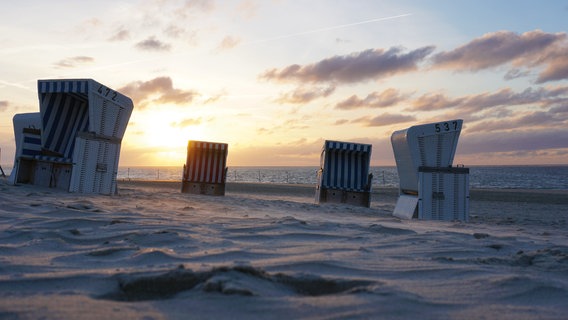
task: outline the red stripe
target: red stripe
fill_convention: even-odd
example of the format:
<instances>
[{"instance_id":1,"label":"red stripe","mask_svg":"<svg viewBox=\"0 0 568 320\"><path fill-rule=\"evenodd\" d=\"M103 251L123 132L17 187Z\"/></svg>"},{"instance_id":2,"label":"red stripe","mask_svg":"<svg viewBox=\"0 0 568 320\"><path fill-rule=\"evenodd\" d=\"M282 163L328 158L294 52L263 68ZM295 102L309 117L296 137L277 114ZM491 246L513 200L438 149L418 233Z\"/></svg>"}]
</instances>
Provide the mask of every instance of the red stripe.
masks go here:
<instances>
[{"instance_id":1,"label":"red stripe","mask_svg":"<svg viewBox=\"0 0 568 320\"><path fill-rule=\"evenodd\" d=\"M223 143L214 143L198 141L189 141L186 168L187 173L186 175L188 180L195 182L222 183L225 179L225 175L226 159L228 151L228 145Z\"/></svg>"}]
</instances>

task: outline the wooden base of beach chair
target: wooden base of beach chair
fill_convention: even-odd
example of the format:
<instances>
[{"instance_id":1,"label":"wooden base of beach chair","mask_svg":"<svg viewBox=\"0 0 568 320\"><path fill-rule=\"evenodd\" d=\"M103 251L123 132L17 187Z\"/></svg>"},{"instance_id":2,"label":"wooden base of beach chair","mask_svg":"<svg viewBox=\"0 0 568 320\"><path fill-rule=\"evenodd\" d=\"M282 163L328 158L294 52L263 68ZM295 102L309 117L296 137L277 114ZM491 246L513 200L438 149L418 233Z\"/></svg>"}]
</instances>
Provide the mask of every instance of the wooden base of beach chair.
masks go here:
<instances>
[{"instance_id":1,"label":"wooden base of beach chair","mask_svg":"<svg viewBox=\"0 0 568 320\"><path fill-rule=\"evenodd\" d=\"M208 183L196 182L182 181L182 188L181 192L184 193L196 194L209 195L221 196L225 195L225 183Z\"/></svg>"},{"instance_id":2,"label":"wooden base of beach chair","mask_svg":"<svg viewBox=\"0 0 568 320\"><path fill-rule=\"evenodd\" d=\"M52 162L21 158L19 160L16 179L16 183L30 184L38 186L53 188L64 190L68 190L70 182L72 166L66 163L54 163Z\"/></svg>"},{"instance_id":3,"label":"wooden base of beach chair","mask_svg":"<svg viewBox=\"0 0 568 320\"><path fill-rule=\"evenodd\" d=\"M316 199L318 203L341 203L353 205L366 207L370 207L370 192L366 191L367 192L348 191L344 190L323 188L323 186L319 192L319 199Z\"/></svg>"}]
</instances>

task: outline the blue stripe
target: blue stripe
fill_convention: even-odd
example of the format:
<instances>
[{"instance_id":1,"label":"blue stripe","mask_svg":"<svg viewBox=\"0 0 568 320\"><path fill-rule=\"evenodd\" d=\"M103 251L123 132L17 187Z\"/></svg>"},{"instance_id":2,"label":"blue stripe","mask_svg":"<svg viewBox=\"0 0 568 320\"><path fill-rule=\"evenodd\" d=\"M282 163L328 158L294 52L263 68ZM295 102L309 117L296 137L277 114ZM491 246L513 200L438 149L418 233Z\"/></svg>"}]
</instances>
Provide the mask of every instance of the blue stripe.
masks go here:
<instances>
[{"instance_id":1,"label":"blue stripe","mask_svg":"<svg viewBox=\"0 0 568 320\"><path fill-rule=\"evenodd\" d=\"M69 93L88 94L89 88L89 80L38 80L38 89L39 93Z\"/></svg>"},{"instance_id":2,"label":"blue stripe","mask_svg":"<svg viewBox=\"0 0 568 320\"><path fill-rule=\"evenodd\" d=\"M74 147L74 139L78 131L87 131L88 125L87 102L84 100L70 94L52 93L46 93L41 95L41 102L42 100L41 110L43 114L42 121L43 132L46 134L42 135L44 148L51 151L61 154L65 157L71 157ZM61 82L52 82L50 90L60 90L75 89L72 87L75 82L67 82L67 84ZM68 85L66 88L62 86Z\"/></svg>"}]
</instances>

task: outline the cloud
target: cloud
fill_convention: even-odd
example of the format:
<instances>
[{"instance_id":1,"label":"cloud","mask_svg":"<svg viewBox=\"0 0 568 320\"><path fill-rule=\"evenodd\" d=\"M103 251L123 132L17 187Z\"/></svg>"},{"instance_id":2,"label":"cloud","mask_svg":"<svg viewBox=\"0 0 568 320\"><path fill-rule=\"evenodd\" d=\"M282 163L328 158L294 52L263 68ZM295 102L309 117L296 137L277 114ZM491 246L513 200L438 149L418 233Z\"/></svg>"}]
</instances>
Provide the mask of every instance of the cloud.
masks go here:
<instances>
[{"instance_id":1,"label":"cloud","mask_svg":"<svg viewBox=\"0 0 568 320\"><path fill-rule=\"evenodd\" d=\"M452 99L445 96L447 95L437 93L437 94L432 93L428 93L423 95L417 99L412 102L410 110L417 111L430 111L437 110L446 109L458 106L462 103L464 99L462 98Z\"/></svg>"},{"instance_id":2,"label":"cloud","mask_svg":"<svg viewBox=\"0 0 568 320\"><path fill-rule=\"evenodd\" d=\"M386 113L381 114L375 117L364 117L357 119L351 121L351 123L360 123L367 127L374 127L387 126L395 124L411 122L416 120L416 117L411 115L396 114Z\"/></svg>"},{"instance_id":3,"label":"cloud","mask_svg":"<svg viewBox=\"0 0 568 320\"><path fill-rule=\"evenodd\" d=\"M186 10L193 11L197 10L208 13L214 11L215 7L216 8L214 0L188 0L186 1L185 2L184 9Z\"/></svg>"},{"instance_id":4,"label":"cloud","mask_svg":"<svg viewBox=\"0 0 568 320\"><path fill-rule=\"evenodd\" d=\"M153 35L152 37L137 43L135 47L142 50L153 51L168 51L171 49L171 45L161 42L163 41L157 40Z\"/></svg>"},{"instance_id":5,"label":"cloud","mask_svg":"<svg viewBox=\"0 0 568 320\"><path fill-rule=\"evenodd\" d=\"M343 110L350 110L360 108L383 108L393 106L407 99L408 95L403 95L397 90L393 88L389 88L381 92L373 92L369 94L363 99L359 98L357 95L353 95L347 99L336 104L335 108Z\"/></svg>"},{"instance_id":6,"label":"cloud","mask_svg":"<svg viewBox=\"0 0 568 320\"><path fill-rule=\"evenodd\" d=\"M298 88L291 92L283 94L275 101L279 103L304 104L307 103L318 98L327 97L332 94L335 90L335 86L331 85L332 86L324 87Z\"/></svg>"},{"instance_id":7,"label":"cloud","mask_svg":"<svg viewBox=\"0 0 568 320\"><path fill-rule=\"evenodd\" d=\"M125 29L122 26L107 40L112 41L121 41L128 40L130 37L130 31L129 31Z\"/></svg>"},{"instance_id":8,"label":"cloud","mask_svg":"<svg viewBox=\"0 0 568 320\"><path fill-rule=\"evenodd\" d=\"M0 100L0 111L2 111L2 112L7 110L9 105L8 101Z\"/></svg>"},{"instance_id":9,"label":"cloud","mask_svg":"<svg viewBox=\"0 0 568 320\"><path fill-rule=\"evenodd\" d=\"M548 106L566 102L568 97L564 98L568 93L568 87L544 88L539 88L535 89L530 87L520 92L515 92L509 88L504 88L492 93L484 93L453 98L448 97L444 94L437 93L425 94L411 102L411 107L407 110L414 111L431 111L449 109L451 108L457 111L470 114L501 106L513 106L528 105L532 104L540 106Z\"/></svg>"},{"instance_id":10,"label":"cloud","mask_svg":"<svg viewBox=\"0 0 568 320\"><path fill-rule=\"evenodd\" d=\"M555 129L545 128L547 129L529 130L515 130L508 132L503 132L497 133L493 132L469 133L460 138L459 152L462 154L472 154L492 152L530 151L564 148L568 148L568 128Z\"/></svg>"},{"instance_id":11,"label":"cloud","mask_svg":"<svg viewBox=\"0 0 568 320\"><path fill-rule=\"evenodd\" d=\"M511 65L512 69L507 72L504 79L510 79L520 76L528 75L526 71L522 71L520 68L544 67L538 77L537 83L559 80L568 79L568 63L565 58L568 54L567 33L547 33L540 30L536 30L519 34L509 31L502 31L486 34L462 46L450 51L437 53L432 58L433 67L461 71L477 71L504 65Z\"/></svg>"},{"instance_id":12,"label":"cloud","mask_svg":"<svg viewBox=\"0 0 568 320\"><path fill-rule=\"evenodd\" d=\"M132 98L138 107L144 108L153 103L161 103L165 104L169 103L181 105L189 104L200 94L195 91L177 89L173 87L173 83L170 77L159 77L145 82L139 81L133 82L119 89L118 91Z\"/></svg>"},{"instance_id":13,"label":"cloud","mask_svg":"<svg viewBox=\"0 0 568 320\"><path fill-rule=\"evenodd\" d=\"M425 47L406 53L402 53L400 48L392 48L388 50L378 49L371 49L343 56L336 56L322 60L316 63L302 66L296 64L280 69L272 69L265 72L259 77L263 79L284 82L316 83L321 82L354 83L385 77L416 70L420 62L433 51L434 47Z\"/></svg>"},{"instance_id":14,"label":"cloud","mask_svg":"<svg viewBox=\"0 0 568 320\"><path fill-rule=\"evenodd\" d=\"M546 68L539 75L536 82L539 83L543 83L551 81L564 80L568 79L568 62L566 58L568 55L568 45L565 45L563 48L555 50L549 54L548 59L542 64L546 64Z\"/></svg>"},{"instance_id":15,"label":"cloud","mask_svg":"<svg viewBox=\"0 0 568 320\"><path fill-rule=\"evenodd\" d=\"M225 36L217 47L217 49L218 51L227 50L231 49L237 46L241 41L239 38L231 36Z\"/></svg>"},{"instance_id":16,"label":"cloud","mask_svg":"<svg viewBox=\"0 0 568 320\"><path fill-rule=\"evenodd\" d=\"M173 127L183 128L191 126L196 126L201 124L202 122L202 118L200 117L198 118L190 118L184 119L178 122L173 122L169 125Z\"/></svg>"},{"instance_id":17,"label":"cloud","mask_svg":"<svg viewBox=\"0 0 568 320\"><path fill-rule=\"evenodd\" d=\"M502 134L498 132L531 128L545 128L562 127L564 123L568 123L568 119L565 114L549 111L531 111L527 112L515 112L504 118L495 117L498 119L492 120L483 120L467 126L467 132L493 132L497 134Z\"/></svg>"},{"instance_id":18,"label":"cloud","mask_svg":"<svg viewBox=\"0 0 568 320\"><path fill-rule=\"evenodd\" d=\"M251 0L245 0L240 3L237 8L237 12L242 15L245 19L251 19L255 17L257 13L259 6L260 5L256 2Z\"/></svg>"},{"instance_id":19,"label":"cloud","mask_svg":"<svg viewBox=\"0 0 568 320\"><path fill-rule=\"evenodd\" d=\"M74 68L79 66L80 65L89 64L94 62L96 60L92 57L84 56L77 56L73 57L70 57L59 61L53 64L57 67L62 68Z\"/></svg>"}]
</instances>

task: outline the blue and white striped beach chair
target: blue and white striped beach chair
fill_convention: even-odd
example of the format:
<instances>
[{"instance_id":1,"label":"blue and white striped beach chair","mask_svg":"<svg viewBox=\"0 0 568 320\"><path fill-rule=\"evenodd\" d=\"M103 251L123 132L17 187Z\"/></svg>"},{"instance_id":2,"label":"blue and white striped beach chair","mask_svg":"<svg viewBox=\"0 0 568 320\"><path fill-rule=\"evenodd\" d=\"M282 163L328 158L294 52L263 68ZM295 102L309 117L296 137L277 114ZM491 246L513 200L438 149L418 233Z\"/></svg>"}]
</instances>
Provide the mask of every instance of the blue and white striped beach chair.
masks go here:
<instances>
[{"instance_id":1,"label":"blue and white striped beach chair","mask_svg":"<svg viewBox=\"0 0 568 320\"><path fill-rule=\"evenodd\" d=\"M320 169L318 172L318 183L316 187L316 202L321 203L325 202L344 203L368 207L370 206L370 197L372 177L370 173L370 162L372 145L368 144L334 141L326 140L324 143L320 160Z\"/></svg>"},{"instance_id":2,"label":"blue and white striped beach chair","mask_svg":"<svg viewBox=\"0 0 568 320\"><path fill-rule=\"evenodd\" d=\"M187 193L213 195L224 195L227 170L226 166L228 153L228 144L222 143L189 140L188 144L187 153L187 161L183 168L182 187L181 193Z\"/></svg>"},{"instance_id":3,"label":"blue and white striped beach chair","mask_svg":"<svg viewBox=\"0 0 568 320\"><path fill-rule=\"evenodd\" d=\"M29 183L63 189L73 192L111 194L116 192L116 178L121 141L126 129L133 107L131 99L91 79L64 79L62 80L38 80L38 89L41 138L41 153L34 155L35 164L31 173L34 177L27 182L17 178L16 183Z\"/></svg>"}]
</instances>

